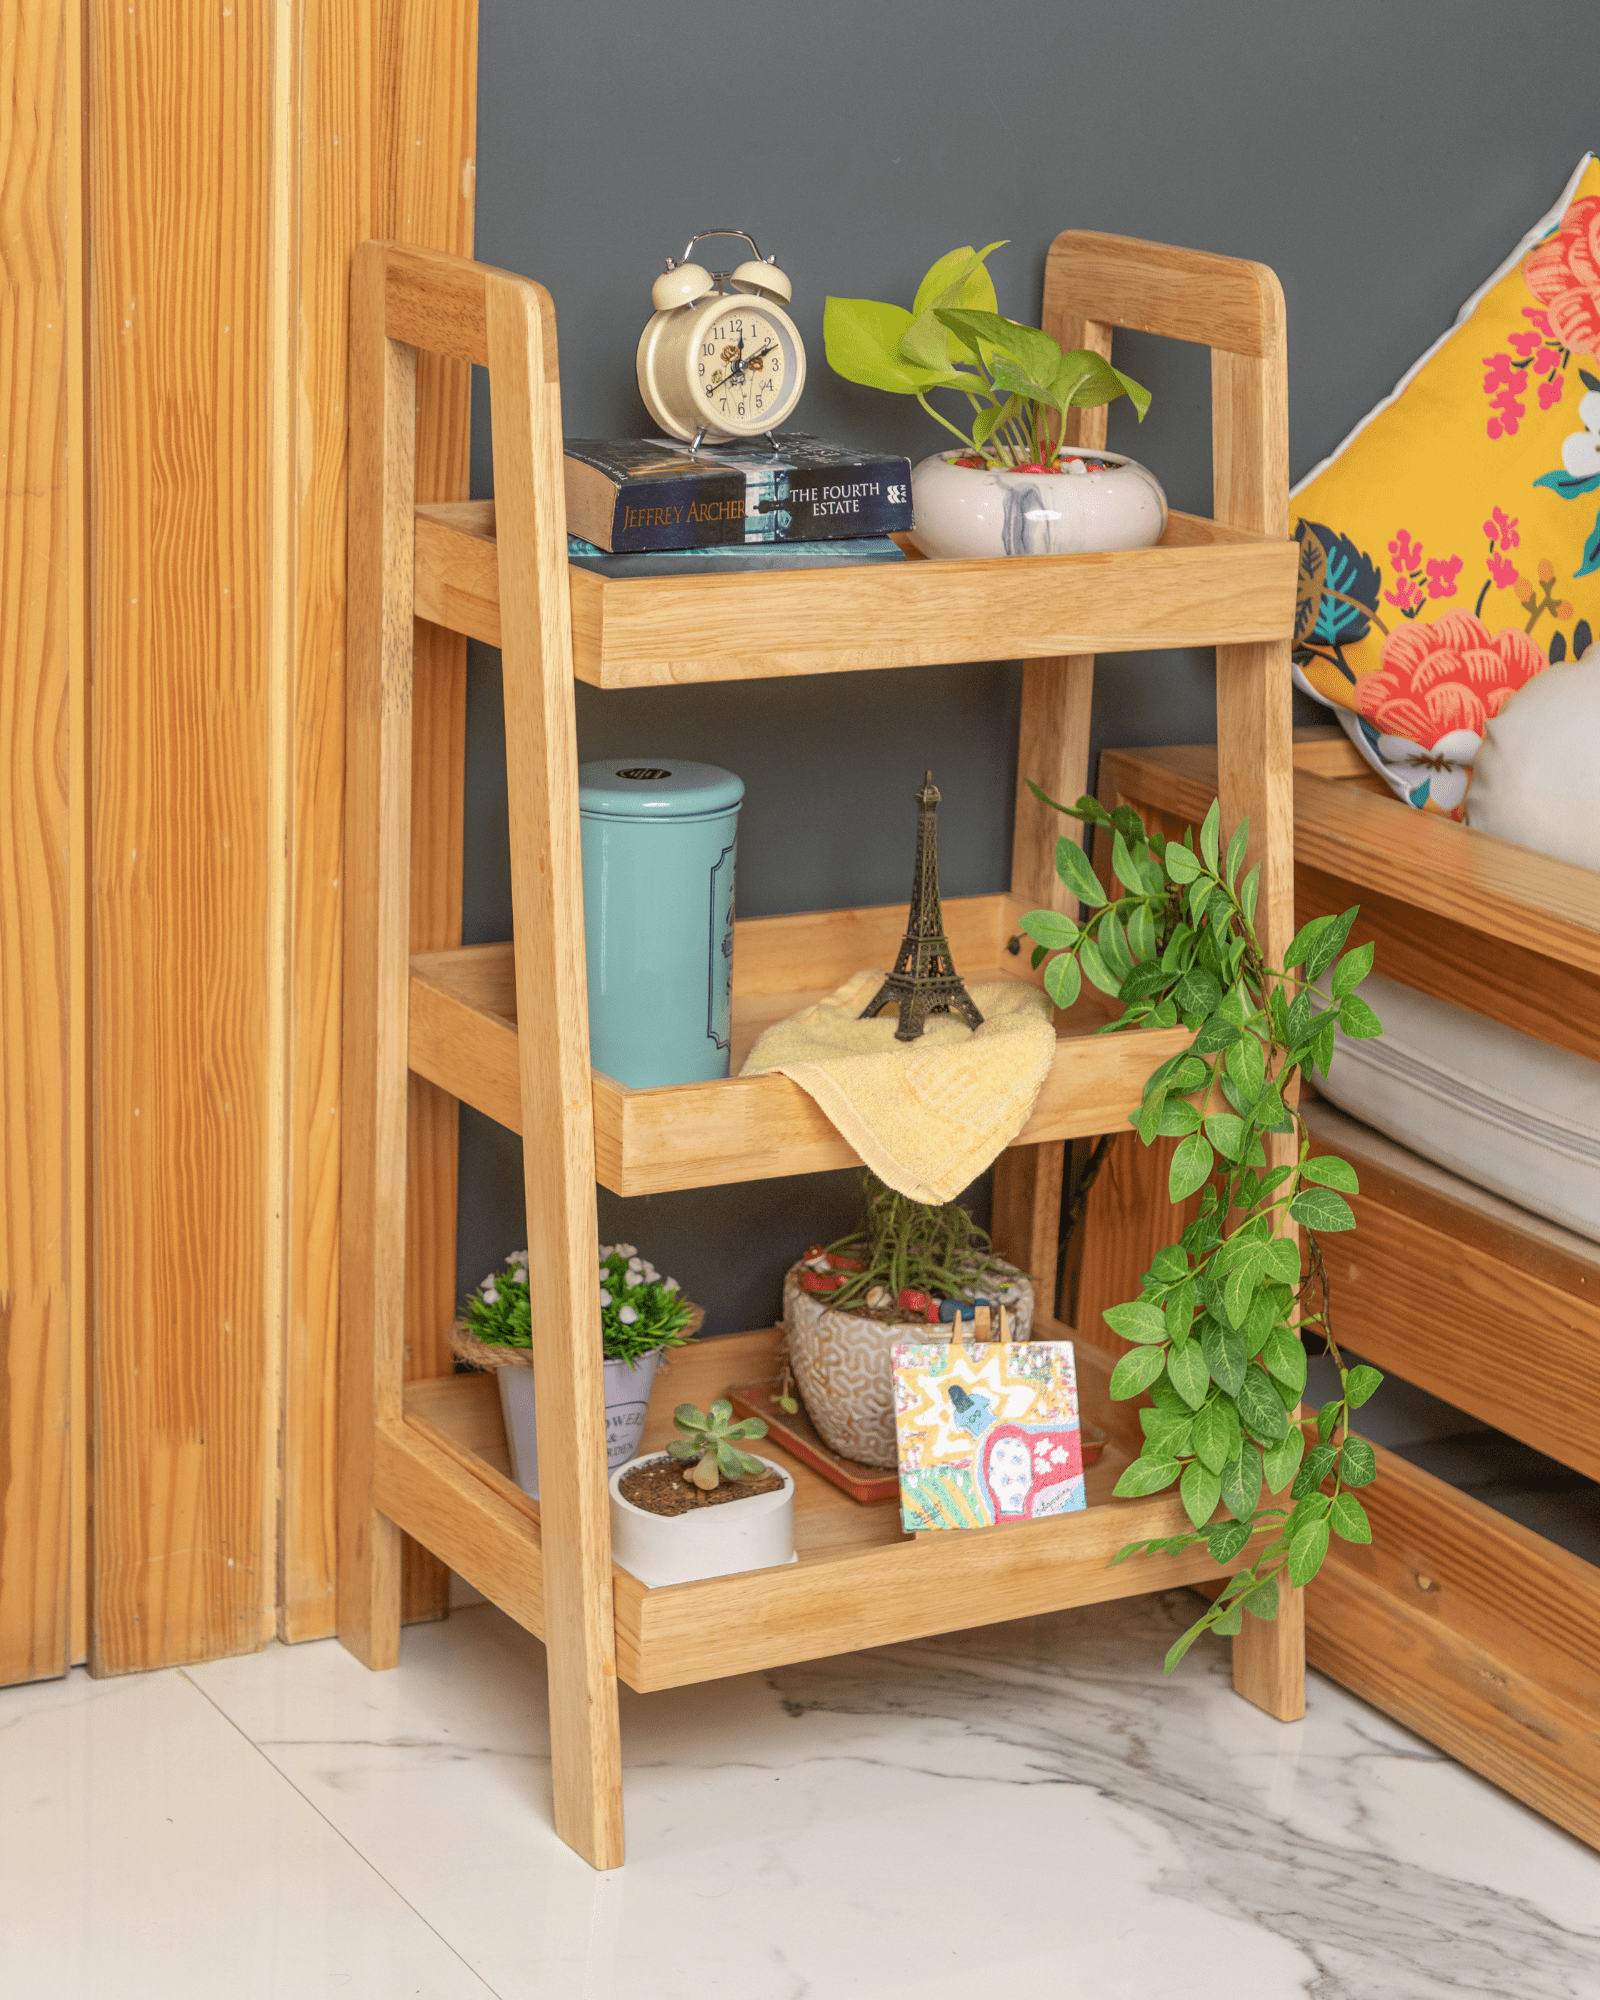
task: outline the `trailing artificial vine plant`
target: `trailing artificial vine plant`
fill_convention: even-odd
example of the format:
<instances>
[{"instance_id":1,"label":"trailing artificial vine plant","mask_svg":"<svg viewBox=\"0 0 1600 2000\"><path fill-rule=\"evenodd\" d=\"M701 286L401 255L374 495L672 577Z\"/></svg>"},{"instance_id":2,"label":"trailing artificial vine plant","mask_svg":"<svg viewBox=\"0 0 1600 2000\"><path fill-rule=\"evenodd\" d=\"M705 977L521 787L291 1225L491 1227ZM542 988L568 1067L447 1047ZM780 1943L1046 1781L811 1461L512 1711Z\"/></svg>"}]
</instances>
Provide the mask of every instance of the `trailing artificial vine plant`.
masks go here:
<instances>
[{"instance_id":1,"label":"trailing artificial vine plant","mask_svg":"<svg viewBox=\"0 0 1600 2000\"><path fill-rule=\"evenodd\" d=\"M1213 801L1195 846L1150 832L1129 806L1109 813L1091 797L1065 808L1032 785L1042 803L1108 831L1119 896L1109 900L1077 839L1057 840L1056 871L1086 910L1081 924L1050 910L1022 919L1051 999L1064 1008L1078 999L1084 974L1125 1009L1102 1033L1146 1025L1193 1029L1191 1046L1150 1073L1135 1124L1142 1143L1176 1137L1168 1188L1174 1206L1200 1195L1197 1217L1154 1258L1137 1298L1106 1310L1105 1321L1132 1346L1112 1371L1110 1395L1121 1400L1150 1391L1151 1407L1139 1410L1145 1444L1114 1488L1118 1496L1152 1495L1176 1484L1194 1532L1128 1544L1113 1558L1205 1546L1216 1562L1230 1565L1256 1536L1268 1539L1166 1656L1170 1673L1203 1630L1238 1634L1245 1614L1275 1618L1281 1577L1303 1586L1321 1567L1331 1535L1367 1543L1372 1531L1356 1491L1376 1476L1373 1446L1350 1430L1350 1413L1369 1399L1383 1378L1370 1366L1347 1368L1331 1336L1327 1274L1317 1236L1355 1226L1346 1196L1359 1191L1354 1167L1336 1156L1314 1156L1291 1086L1298 1072L1330 1069L1336 1024L1356 1039L1380 1035L1381 1023L1355 990L1372 968L1374 946L1344 949L1357 909L1306 923L1276 967L1267 962L1254 922L1260 869L1239 877L1249 833L1246 819L1220 853L1220 807ZM1321 1335L1338 1370L1341 1393L1320 1407L1312 1449L1292 1416L1307 1383L1306 1335ZM1290 1137L1269 1165L1267 1135ZM1294 1223L1306 1230L1306 1269L1294 1233Z\"/></svg>"}]
</instances>

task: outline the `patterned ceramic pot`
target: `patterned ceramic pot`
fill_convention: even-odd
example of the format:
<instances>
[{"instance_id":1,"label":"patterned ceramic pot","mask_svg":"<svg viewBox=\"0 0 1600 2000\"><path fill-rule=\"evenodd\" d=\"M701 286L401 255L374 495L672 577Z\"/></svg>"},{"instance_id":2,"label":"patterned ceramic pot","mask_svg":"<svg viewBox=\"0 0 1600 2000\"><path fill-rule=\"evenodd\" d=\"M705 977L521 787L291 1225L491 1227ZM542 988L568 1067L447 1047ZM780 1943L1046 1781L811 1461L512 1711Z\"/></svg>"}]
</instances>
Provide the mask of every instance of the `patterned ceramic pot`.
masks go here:
<instances>
[{"instance_id":1,"label":"patterned ceramic pot","mask_svg":"<svg viewBox=\"0 0 1600 2000\"><path fill-rule=\"evenodd\" d=\"M1079 470L1047 474L956 465L957 452L938 454L919 463L912 472L916 540L933 557L980 557L1077 553L1144 548L1161 540L1168 511L1162 488L1147 469L1122 455L1098 451L1078 455Z\"/></svg>"},{"instance_id":2,"label":"patterned ceramic pot","mask_svg":"<svg viewBox=\"0 0 1600 2000\"><path fill-rule=\"evenodd\" d=\"M809 1417L832 1450L862 1465L887 1468L897 1464L891 1349L912 1339L933 1342L949 1339L948 1326L888 1325L870 1317L829 1309L826 1297L803 1289L798 1263L785 1276L784 1313L789 1358ZM1017 1341L1030 1338L1034 1296L1030 1282L1021 1274L996 1296L1006 1308Z\"/></svg>"}]
</instances>

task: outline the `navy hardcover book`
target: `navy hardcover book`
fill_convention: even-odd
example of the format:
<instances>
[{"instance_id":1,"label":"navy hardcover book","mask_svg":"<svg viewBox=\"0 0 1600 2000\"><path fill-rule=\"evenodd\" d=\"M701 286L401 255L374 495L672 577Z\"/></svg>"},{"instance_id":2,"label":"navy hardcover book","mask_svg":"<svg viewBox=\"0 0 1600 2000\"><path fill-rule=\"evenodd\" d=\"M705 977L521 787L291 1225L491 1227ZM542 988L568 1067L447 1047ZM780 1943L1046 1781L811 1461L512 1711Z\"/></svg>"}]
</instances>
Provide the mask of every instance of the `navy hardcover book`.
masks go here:
<instances>
[{"instance_id":1,"label":"navy hardcover book","mask_svg":"<svg viewBox=\"0 0 1600 2000\"><path fill-rule=\"evenodd\" d=\"M764 440L701 446L698 452L672 439L566 440L565 483L569 532L613 554L724 544L767 544L883 536L912 528L909 461L789 432L776 434L777 452Z\"/></svg>"}]
</instances>

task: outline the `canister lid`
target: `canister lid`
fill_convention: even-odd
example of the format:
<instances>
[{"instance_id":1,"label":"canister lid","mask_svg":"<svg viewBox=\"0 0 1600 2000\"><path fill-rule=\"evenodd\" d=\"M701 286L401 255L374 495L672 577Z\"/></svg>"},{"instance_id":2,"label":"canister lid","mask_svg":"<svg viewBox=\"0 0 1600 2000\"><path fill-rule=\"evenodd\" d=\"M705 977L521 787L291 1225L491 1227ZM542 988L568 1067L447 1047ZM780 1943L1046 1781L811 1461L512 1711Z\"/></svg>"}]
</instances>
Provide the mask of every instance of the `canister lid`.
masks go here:
<instances>
[{"instance_id":1,"label":"canister lid","mask_svg":"<svg viewBox=\"0 0 1600 2000\"><path fill-rule=\"evenodd\" d=\"M584 763L579 768L581 813L600 817L643 820L701 817L737 808L744 794L743 781L735 774L713 765L668 757L630 756Z\"/></svg>"}]
</instances>

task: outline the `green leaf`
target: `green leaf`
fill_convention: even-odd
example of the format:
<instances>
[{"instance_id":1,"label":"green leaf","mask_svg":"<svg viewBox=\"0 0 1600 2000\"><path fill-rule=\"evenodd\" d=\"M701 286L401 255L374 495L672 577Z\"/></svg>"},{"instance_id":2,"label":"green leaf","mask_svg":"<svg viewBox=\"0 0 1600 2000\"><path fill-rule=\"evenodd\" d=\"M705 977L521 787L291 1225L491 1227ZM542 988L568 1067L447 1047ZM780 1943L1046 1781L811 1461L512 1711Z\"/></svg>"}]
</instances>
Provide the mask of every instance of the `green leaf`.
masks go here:
<instances>
[{"instance_id":1,"label":"green leaf","mask_svg":"<svg viewBox=\"0 0 1600 2000\"><path fill-rule=\"evenodd\" d=\"M1227 885L1232 890L1239 867L1242 863L1248 843L1249 818L1247 814L1235 830L1229 842L1226 856L1224 873Z\"/></svg>"},{"instance_id":2,"label":"green leaf","mask_svg":"<svg viewBox=\"0 0 1600 2000\"><path fill-rule=\"evenodd\" d=\"M669 1441L666 1448L668 1452L673 1458L681 1460L699 1456L702 1447L698 1441L675 1438Z\"/></svg>"},{"instance_id":3,"label":"green leaf","mask_svg":"<svg viewBox=\"0 0 1600 2000\"><path fill-rule=\"evenodd\" d=\"M1287 1567L1291 1583L1303 1587L1314 1578L1326 1554L1329 1540L1329 1526L1325 1519L1306 1524L1290 1545Z\"/></svg>"},{"instance_id":4,"label":"green leaf","mask_svg":"<svg viewBox=\"0 0 1600 2000\"><path fill-rule=\"evenodd\" d=\"M1341 914L1328 920L1328 926L1319 936L1313 949L1306 955L1305 968L1307 978L1316 980L1342 950L1354 921L1359 912L1359 906L1352 906Z\"/></svg>"},{"instance_id":5,"label":"green leaf","mask_svg":"<svg viewBox=\"0 0 1600 2000\"><path fill-rule=\"evenodd\" d=\"M1166 1409L1155 1405L1143 1407L1137 1413L1146 1441L1145 1454L1181 1458L1192 1455L1192 1416L1180 1399L1173 1397L1181 1405L1178 1410ZM1165 1447L1152 1453L1152 1447Z\"/></svg>"},{"instance_id":6,"label":"green leaf","mask_svg":"<svg viewBox=\"0 0 1600 2000\"><path fill-rule=\"evenodd\" d=\"M1056 873L1079 900L1092 908L1104 907L1107 899L1083 846L1070 835L1062 835L1057 838L1055 857Z\"/></svg>"},{"instance_id":7,"label":"green leaf","mask_svg":"<svg viewBox=\"0 0 1600 2000\"><path fill-rule=\"evenodd\" d=\"M1217 1113L1205 1119L1205 1131L1212 1145L1230 1161L1238 1161L1244 1149L1246 1137L1244 1123L1239 1117L1231 1113Z\"/></svg>"},{"instance_id":8,"label":"green leaf","mask_svg":"<svg viewBox=\"0 0 1600 2000\"><path fill-rule=\"evenodd\" d=\"M1275 1575L1264 1580L1241 1600L1245 1611L1266 1622L1273 1622L1277 1615L1279 1600L1278 1580Z\"/></svg>"},{"instance_id":9,"label":"green leaf","mask_svg":"<svg viewBox=\"0 0 1600 2000\"><path fill-rule=\"evenodd\" d=\"M1277 1326L1268 1336L1261 1351L1262 1361L1273 1376L1294 1392L1297 1399L1305 1390L1307 1375L1307 1359L1301 1340L1286 1326Z\"/></svg>"},{"instance_id":10,"label":"green leaf","mask_svg":"<svg viewBox=\"0 0 1600 2000\"><path fill-rule=\"evenodd\" d=\"M1117 878L1136 896L1145 892L1141 874L1121 830L1117 829L1113 834L1113 870Z\"/></svg>"},{"instance_id":11,"label":"green leaf","mask_svg":"<svg viewBox=\"0 0 1600 2000\"><path fill-rule=\"evenodd\" d=\"M1159 1343L1167 1337L1165 1316L1161 1308L1145 1300L1137 1300L1107 1308L1102 1315L1107 1324L1122 1338L1142 1344Z\"/></svg>"},{"instance_id":12,"label":"green leaf","mask_svg":"<svg viewBox=\"0 0 1600 2000\"><path fill-rule=\"evenodd\" d=\"M1162 1246L1154 1255L1151 1264L1151 1278L1159 1283L1168 1284L1180 1282L1189 1276L1189 1261L1181 1247L1175 1243Z\"/></svg>"},{"instance_id":13,"label":"green leaf","mask_svg":"<svg viewBox=\"0 0 1600 2000\"><path fill-rule=\"evenodd\" d=\"M1195 1452L1206 1467L1219 1476L1231 1457L1237 1434L1222 1413L1222 1406L1214 1399L1201 1406L1193 1421L1193 1442Z\"/></svg>"},{"instance_id":14,"label":"green leaf","mask_svg":"<svg viewBox=\"0 0 1600 2000\"><path fill-rule=\"evenodd\" d=\"M1200 852L1208 868L1215 873L1217 867L1219 848L1220 816L1220 800L1214 799L1206 814L1200 830Z\"/></svg>"},{"instance_id":15,"label":"green leaf","mask_svg":"<svg viewBox=\"0 0 1600 2000\"><path fill-rule=\"evenodd\" d=\"M1260 1441L1267 1442L1283 1439L1290 1427L1282 1402L1266 1373L1253 1363L1247 1370L1235 1396L1241 1418Z\"/></svg>"},{"instance_id":16,"label":"green leaf","mask_svg":"<svg viewBox=\"0 0 1600 2000\"><path fill-rule=\"evenodd\" d=\"M1262 1243L1250 1243L1229 1267L1223 1289L1223 1305L1227 1319L1233 1328L1242 1328L1249 1314L1253 1298L1260 1279L1266 1246Z\"/></svg>"},{"instance_id":17,"label":"green leaf","mask_svg":"<svg viewBox=\"0 0 1600 2000\"><path fill-rule=\"evenodd\" d=\"M1323 1482L1333 1470L1338 1456L1337 1448L1331 1444L1321 1443L1308 1452L1291 1487L1291 1499L1298 1501L1319 1490Z\"/></svg>"},{"instance_id":18,"label":"green leaf","mask_svg":"<svg viewBox=\"0 0 1600 2000\"><path fill-rule=\"evenodd\" d=\"M1259 1502L1263 1477L1261 1452L1254 1443L1244 1439L1238 1456L1223 1468L1221 1479L1221 1498L1235 1518L1243 1520L1251 1516Z\"/></svg>"},{"instance_id":19,"label":"green leaf","mask_svg":"<svg viewBox=\"0 0 1600 2000\"><path fill-rule=\"evenodd\" d=\"M1245 1547L1251 1536L1252 1528L1247 1521L1235 1520L1216 1524L1206 1535L1207 1550L1213 1561L1223 1565L1229 1562Z\"/></svg>"},{"instance_id":20,"label":"green leaf","mask_svg":"<svg viewBox=\"0 0 1600 2000\"><path fill-rule=\"evenodd\" d=\"M1095 986L1113 998L1119 997L1121 979L1108 968L1093 938L1085 936L1078 950L1078 960L1083 971Z\"/></svg>"},{"instance_id":21,"label":"green leaf","mask_svg":"<svg viewBox=\"0 0 1600 2000\"><path fill-rule=\"evenodd\" d=\"M1165 1362L1160 1347L1140 1346L1123 1356L1112 1372L1108 1392L1113 1399L1124 1400L1137 1394L1163 1373Z\"/></svg>"},{"instance_id":22,"label":"green leaf","mask_svg":"<svg viewBox=\"0 0 1600 2000\"><path fill-rule=\"evenodd\" d=\"M1355 1543L1370 1543L1373 1538L1370 1523L1362 1503L1348 1492L1342 1492L1333 1499L1329 1519L1332 1530L1344 1540Z\"/></svg>"},{"instance_id":23,"label":"green leaf","mask_svg":"<svg viewBox=\"0 0 1600 2000\"><path fill-rule=\"evenodd\" d=\"M1216 889L1215 882L1205 877L1201 877L1191 886L1187 900L1187 906L1190 922L1197 925Z\"/></svg>"},{"instance_id":24,"label":"green leaf","mask_svg":"<svg viewBox=\"0 0 1600 2000\"><path fill-rule=\"evenodd\" d=\"M1360 1364L1349 1371L1344 1382L1345 1399L1350 1408L1359 1408L1369 1400L1384 1379L1380 1371L1366 1364Z\"/></svg>"},{"instance_id":25,"label":"green leaf","mask_svg":"<svg viewBox=\"0 0 1600 2000\"><path fill-rule=\"evenodd\" d=\"M1348 1436L1339 1455L1339 1477L1346 1486L1361 1487L1371 1483L1376 1477L1377 1466L1373 1447L1364 1437Z\"/></svg>"},{"instance_id":26,"label":"green leaf","mask_svg":"<svg viewBox=\"0 0 1600 2000\"><path fill-rule=\"evenodd\" d=\"M1114 1497L1141 1497L1163 1490L1180 1476L1180 1467L1174 1459L1159 1460L1142 1457L1133 1461L1122 1473L1114 1489Z\"/></svg>"},{"instance_id":27,"label":"green leaf","mask_svg":"<svg viewBox=\"0 0 1600 2000\"><path fill-rule=\"evenodd\" d=\"M1201 1351L1209 1375L1229 1395L1236 1396L1245 1376L1248 1363L1245 1340L1242 1335L1213 1316L1208 1316L1202 1324Z\"/></svg>"},{"instance_id":28,"label":"green leaf","mask_svg":"<svg viewBox=\"0 0 1600 2000\"><path fill-rule=\"evenodd\" d=\"M993 312L998 308L994 286L985 266L987 257L1004 245L1004 240L986 246L980 253L968 245L945 254L927 272L917 290L912 307L913 320L920 320L940 309L970 309ZM951 337L947 328L941 332L945 352L952 361L974 351L965 341Z\"/></svg>"},{"instance_id":29,"label":"green leaf","mask_svg":"<svg viewBox=\"0 0 1600 2000\"><path fill-rule=\"evenodd\" d=\"M1309 1061L1327 1077L1336 1051L1335 1017L1330 1014L1324 1016L1321 1029L1307 1053Z\"/></svg>"},{"instance_id":30,"label":"green leaf","mask_svg":"<svg viewBox=\"0 0 1600 2000\"><path fill-rule=\"evenodd\" d=\"M1306 1159L1301 1168L1301 1180L1330 1187L1345 1194L1359 1194L1359 1182L1355 1168L1347 1161L1333 1155L1320 1155Z\"/></svg>"},{"instance_id":31,"label":"green leaf","mask_svg":"<svg viewBox=\"0 0 1600 2000\"><path fill-rule=\"evenodd\" d=\"M1196 1308L1195 1289L1192 1281L1186 1279L1177 1285L1166 1301L1164 1311L1164 1326L1168 1340L1180 1342L1189 1336Z\"/></svg>"},{"instance_id":32,"label":"green leaf","mask_svg":"<svg viewBox=\"0 0 1600 2000\"><path fill-rule=\"evenodd\" d=\"M1301 1278L1301 1256L1297 1241L1284 1237L1274 1237L1266 1244L1264 1258L1266 1276L1278 1283L1291 1287L1297 1287Z\"/></svg>"},{"instance_id":33,"label":"green leaf","mask_svg":"<svg viewBox=\"0 0 1600 2000\"><path fill-rule=\"evenodd\" d=\"M1347 1036L1353 1039L1373 1039L1381 1036L1383 1032L1381 1021L1369 1004L1354 993L1342 999L1338 1011L1339 1025Z\"/></svg>"},{"instance_id":34,"label":"green leaf","mask_svg":"<svg viewBox=\"0 0 1600 2000\"><path fill-rule=\"evenodd\" d=\"M1205 1361L1192 1342L1182 1347L1169 1350L1166 1361L1166 1376L1190 1410L1198 1410L1204 1401L1209 1387L1210 1377ZM1138 1352L1153 1352L1158 1350L1143 1349Z\"/></svg>"},{"instance_id":35,"label":"green leaf","mask_svg":"<svg viewBox=\"0 0 1600 2000\"><path fill-rule=\"evenodd\" d=\"M1260 880L1260 864L1255 864L1247 874L1239 892L1239 900L1246 923L1253 922L1258 897Z\"/></svg>"},{"instance_id":36,"label":"green leaf","mask_svg":"<svg viewBox=\"0 0 1600 2000\"><path fill-rule=\"evenodd\" d=\"M1104 959L1108 967L1124 982L1134 969L1134 961L1128 948L1122 924L1114 913L1108 912L1099 922L1096 935Z\"/></svg>"},{"instance_id":37,"label":"green leaf","mask_svg":"<svg viewBox=\"0 0 1600 2000\"><path fill-rule=\"evenodd\" d=\"M1253 1104L1262 1091L1265 1081L1265 1059L1261 1041L1253 1034L1247 1032L1231 1045L1226 1056L1227 1073L1246 1103Z\"/></svg>"},{"instance_id":38,"label":"green leaf","mask_svg":"<svg viewBox=\"0 0 1600 2000\"><path fill-rule=\"evenodd\" d=\"M1080 996L1082 981L1082 972L1079 960L1064 950L1052 959L1045 972L1044 984L1046 992L1057 1007L1064 1009L1072 1007Z\"/></svg>"},{"instance_id":39,"label":"green leaf","mask_svg":"<svg viewBox=\"0 0 1600 2000\"><path fill-rule=\"evenodd\" d=\"M1355 1228L1355 1217L1344 1197L1328 1188L1312 1187L1301 1191L1290 1204L1289 1214L1292 1219L1311 1229L1330 1233Z\"/></svg>"},{"instance_id":40,"label":"green leaf","mask_svg":"<svg viewBox=\"0 0 1600 2000\"><path fill-rule=\"evenodd\" d=\"M1164 864L1169 879L1175 883L1186 884L1193 882L1200 876L1200 862L1192 851L1175 841L1169 841L1165 849Z\"/></svg>"},{"instance_id":41,"label":"green leaf","mask_svg":"<svg viewBox=\"0 0 1600 2000\"><path fill-rule=\"evenodd\" d=\"M1338 1423L1343 1412L1343 1400L1339 1398L1327 1400L1320 1408L1317 1417L1317 1427L1319 1442L1327 1442Z\"/></svg>"},{"instance_id":42,"label":"green leaf","mask_svg":"<svg viewBox=\"0 0 1600 2000\"><path fill-rule=\"evenodd\" d=\"M1164 1674L1169 1675L1173 1672L1199 1637L1207 1630L1212 1618L1209 1613L1187 1630L1168 1650L1164 1662Z\"/></svg>"},{"instance_id":43,"label":"green leaf","mask_svg":"<svg viewBox=\"0 0 1600 2000\"><path fill-rule=\"evenodd\" d=\"M828 297L824 311L824 344L829 365L845 379L892 393L916 394L941 385L951 371L912 365L900 359L900 344L914 317L903 308L884 302Z\"/></svg>"},{"instance_id":44,"label":"green leaf","mask_svg":"<svg viewBox=\"0 0 1600 2000\"><path fill-rule=\"evenodd\" d=\"M1211 1146L1197 1131L1184 1138L1175 1151L1169 1172L1169 1200L1175 1205L1186 1200L1202 1186L1209 1177L1214 1167L1214 1156Z\"/></svg>"},{"instance_id":45,"label":"green leaf","mask_svg":"<svg viewBox=\"0 0 1600 2000\"><path fill-rule=\"evenodd\" d=\"M1375 955L1375 945L1371 941L1345 954L1334 968L1331 986L1332 996L1335 1001L1343 1001L1371 972Z\"/></svg>"},{"instance_id":46,"label":"green leaf","mask_svg":"<svg viewBox=\"0 0 1600 2000\"><path fill-rule=\"evenodd\" d=\"M1149 903L1140 903L1129 916L1127 930L1130 947L1136 958L1154 965L1157 939L1154 920Z\"/></svg>"},{"instance_id":47,"label":"green leaf","mask_svg":"<svg viewBox=\"0 0 1600 2000\"><path fill-rule=\"evenodd\" d=\"M1186 1014L1209 1015L1217 1008L1222 997L1222 990L1216 979L1209 973L1196 969L1187 973L1174 990L1174 997L1180 1009Z\"/></svg>"},{"instance_id":48,"label":"green leaf","mask_svg":"<svg viewBox=\"0 0 1600 2000\"><path fill-rule=\"evenodd\" d=\"M1070 918L1053 910L1041 909L1030 912L1021 919L1019 929L1050 949L1068 948L1076 944L1081 933L1081 927Z\"/></svg>"},{"instance_id":49,"label":"green leaf","mask_svg":"<svg viewBox=\"0 0 1600 2000\"><path fill-rule=\"evenodd\" d=\"M1291 970L1303 964L1320 939L1334 921L1331 916L1322 916L1309 921L1296 932L1285 955L1284 970ZM1296 1004L1309 998L1304 992L1297 996Z\"/></svg>"},{"instance_id":50,"label":"green leaf","mask_svg":"<svg viewBox=\"0 0 1600 2000\"><path fill-rule=\"evenodd\" d=\"M1201 1124L1201 1114L1195 1106L1182 1097L1167 1097L1164 1102L1157 1130L1160 1137L1183 1137L1198 1131Z\"/></svg>"},{"instance_id":51,"label":"green leaf","mask_svg":"<svg viewBox=\"0 0 1600 2000\"><path fill-rule=\"evenodd\" d=\"M1186 1512L1196 1528L1203 1528L1217 1508L1220 1489L1218 1474L1197 1459L1190 1462L1181 1475L1180 1496Z\"/></svg>"}]
</instances>

